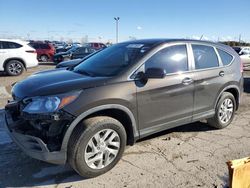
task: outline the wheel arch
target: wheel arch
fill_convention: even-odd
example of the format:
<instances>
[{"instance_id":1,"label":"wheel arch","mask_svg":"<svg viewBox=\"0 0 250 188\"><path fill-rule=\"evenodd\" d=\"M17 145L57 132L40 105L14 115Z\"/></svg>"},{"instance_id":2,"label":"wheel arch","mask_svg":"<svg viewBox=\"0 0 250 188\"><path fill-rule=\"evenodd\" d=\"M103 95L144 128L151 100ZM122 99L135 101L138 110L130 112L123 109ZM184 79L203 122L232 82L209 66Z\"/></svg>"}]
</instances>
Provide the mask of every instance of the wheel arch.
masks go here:
<instances>
[{"instance_id":1,"label":"wheel arch","mask_svg":"<svg viewBox=\"0 0 250 188\"><path fill-rule=\"evenodd\" d=\"M62 143L61 150L66 151L67 151L68 144L70 139L70 137L77 126L79 126L82 121L83 120L89 117L91 117L101 115L105 115L116 119L122 123L127 133L128 144L132 146L138 137L139 139L139 132L137 127L135 118L132 112L126 107L121 105L115 104L107 104L109 105L104 105L92 108L84 112L75 119L69 126L64 136Z\"/></svg>"},{"instance_id":2,"label":"wheel arch","mask_svg":"<svg viewBox=\"0 0 250 188\"><path fill-rule=\"evenodd\" d=\"M20 61L23 65L26 70L27 68L26 67L26 63L25 62L22 58L16 57L13 57L6 59L3 64L4 70L6 65L9 61L13 60L17 60Z\"/></svg>"},{"instance_id":3,"label":"wheel arch","mask_svg":"<svg viewBox=\"0 0 250 188\"><path fill-rule=\"evenodd\" d=\"M215 108L219 100L224 92L228 92L232 94L235 98L236 104L236 110L238 110L240 102L240 90L238 86L234 85L230 85L226 87L220 92L220 93L217 98L215 104Z\"/></svg>"}]
</instances>

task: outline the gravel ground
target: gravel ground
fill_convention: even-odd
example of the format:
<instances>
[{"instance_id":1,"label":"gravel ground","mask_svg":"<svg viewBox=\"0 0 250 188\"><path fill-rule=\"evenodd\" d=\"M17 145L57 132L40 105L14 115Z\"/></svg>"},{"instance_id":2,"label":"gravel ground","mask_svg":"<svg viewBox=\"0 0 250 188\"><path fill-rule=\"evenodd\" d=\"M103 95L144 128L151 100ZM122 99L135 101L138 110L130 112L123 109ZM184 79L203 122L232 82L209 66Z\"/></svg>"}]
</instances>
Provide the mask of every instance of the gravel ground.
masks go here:
<instances>
[{"instance_id":1,"label":"gravel ground","mask_svg":"<svg viewBox=\"0 0 250 188\"><path fill-rule=\"evenodd\" d=\"M30 158L20 151L18 147L12 142L3 130L4 121L2 116L0 119L0 187L91 187L176 187L210 187L214 188L223 187L227 187L228 176L228 172L226 164L228 160L250 156L250 81L247 77L250 73L245 73L245 90L240 108L235 117L234 121L228 128L221 130L215 130L209 127L203 122L199 122L186 125L157 134L138 142L132 147L128 147L122 159L114 169L104 175L91 179L83 179L79 176L68 166L59 166L49 164ZM7 100L12 83L22 79L35 71L44 69L53 68L53 65L43 65L29 71L22 76L16 77L6 77L0 74L0 108L4 107ZM0 112L0 117L4 114Z\"/></svg>"}]
</instances>

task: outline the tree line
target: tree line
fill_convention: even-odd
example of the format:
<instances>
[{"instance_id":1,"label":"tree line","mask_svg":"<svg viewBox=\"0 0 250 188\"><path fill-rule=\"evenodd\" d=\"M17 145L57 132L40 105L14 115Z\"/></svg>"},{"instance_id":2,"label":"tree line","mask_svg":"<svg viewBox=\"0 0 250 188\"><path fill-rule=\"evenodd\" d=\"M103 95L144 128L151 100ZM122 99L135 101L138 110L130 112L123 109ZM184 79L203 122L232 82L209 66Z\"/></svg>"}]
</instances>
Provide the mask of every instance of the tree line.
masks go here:
<instances>
[{"instance_id":1,"label":"tree line","mask_svg":"<svg viewBox=\"0 0 250 188\"><path fill-rule=\"evenodd\" d=\"M236 41L222 41L224 42L220 42L226 45L233 46L250 46L250 43L245 42L241 41L242 42Z\"/></svg>"}]
</instances>

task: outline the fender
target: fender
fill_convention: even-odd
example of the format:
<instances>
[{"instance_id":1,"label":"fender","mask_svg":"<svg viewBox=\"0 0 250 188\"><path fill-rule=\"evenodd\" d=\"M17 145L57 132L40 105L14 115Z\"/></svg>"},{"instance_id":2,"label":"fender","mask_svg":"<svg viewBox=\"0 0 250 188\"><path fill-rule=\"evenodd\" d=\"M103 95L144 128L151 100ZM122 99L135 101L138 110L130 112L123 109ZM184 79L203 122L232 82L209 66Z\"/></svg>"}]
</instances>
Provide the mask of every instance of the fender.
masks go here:
<instances>
[{"instance_id":1,"label":"fender","mask_svg":"<svg viewBox=\"0 0 250 188\"><path fill-rule=\"evenodd\" d=\"M126 107L118 104L106 104L108 105L103 105L92 108L84 112L75 119L70 125L67 130L65 134L62 142L61 151L67 151L67 148L70 137L74 129L78 124L80 122L86 117L96 112L103 110L114 109L118 109L123 111L130 117L132 124L134 138L139 138L139 133L133 113Z\"/></svg>"},{"instance_id":2,"label":"fender","mask_svg":"<svg viewBox=\"0 0 250 188\"><path fill-rule=\"evenodd\" d=\"M223 92L224 92L229 89L236 89L237 91L238 97L238 101L236 101L238 106L239 103L240 105L240 90L238 86L236 85L229 85L224 88L223 89L219 94L215 102L214 107L215 109L216 107L216 106Z\"/></svg>"},{"instance_id":3,"label":"fender","mask_svg":"<svg viewBox=\"0 0 250 188\"><path fill-rule=\"evenodd\" d=\"M27 70L26 65L26 63L22 58L18 57L11 57L9 58L8 58L4 61L3 66L4 69L6 64L6 63L11 60L18 60L22 62L23 64L25 69Z\"/></svg>"}]
</instances>

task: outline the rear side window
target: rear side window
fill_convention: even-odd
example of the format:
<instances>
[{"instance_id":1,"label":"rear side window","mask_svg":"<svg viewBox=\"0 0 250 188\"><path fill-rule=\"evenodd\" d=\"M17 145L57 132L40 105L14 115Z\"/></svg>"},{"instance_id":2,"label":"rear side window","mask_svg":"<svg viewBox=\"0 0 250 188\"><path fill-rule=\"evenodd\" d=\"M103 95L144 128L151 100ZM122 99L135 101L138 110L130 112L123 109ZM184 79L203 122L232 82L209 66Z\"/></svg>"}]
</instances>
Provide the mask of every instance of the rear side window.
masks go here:
<instances>
[{"instance_id":1,"label":"rear side window","mask_svg":"<svg viewBox=\"0 0 250 188\"><path fill-rule=\"evenodd\" d=\"M19 44L14 42L4 42L3 40L2 45L2 49L16 49L21 47L23 46Z\"/></svg>"},{"instance_id":2,"label":"rear side window","mask_svg":"<svg viewBox=\"0 0 250 188\"><path fill-rule=\"evenodd\" d=\"M98 43L94 43L93 47L94 46L96 48L100 47L99 46L99 44Z\"/></svg>"},{"instance_id":3,"label":"rear side window","mask_svg":"<svg viewBox=\"0 0 250 188\"><path fill-rule=\"evenodd\" d=\"M40 48L43 49L50 49L49 45L47 44L40 44Z\"/></svg>"},{"instance_id":4,"label":"rear side window","mask_svg":"<svg viewBox=\"0 0 250 188\"><path fill-rule=\"evenodd\" d=\"M188 62L186 45L178 45L174 46L168 47L162 50L161 50L155 54L149 59L146 61L145 66L145 70L149 68L159 68L164 69L167 74L185 71L189 70L188 69Z\"/></svg>"},{"instance_id":5,"label":"rear side window","mask_svg":"<svg viewBox=\"0 0 250 188\"><path fill-rule=\"evenodd\" d=\"M29 43L30 46L36 49L39 49L39 44L35 43Z\"/></svg>"},{"instance_id":6,"label":"rear side window","mask_svg":"<svg viewBox=\"0 0 250 188\"><path fill-rule=\"evenodd\" d=\"M217 50L222 61L223 65L229 65L232 61L233 60L233 56L226 52L222 50L218 49Z\"/></svg>"},{"instance_id":7,"label":"rear side window","mask_svg":"<svg viewBox=\"0 0 250 188\"><path fill-rule=\"evenodd\" d=\"M219 63L217 55L213 47L202 45L192 45L193 53L194 54L195 66L196 69L203 69L217 67L219 66Z\"/></svg>"}]
</instances>

